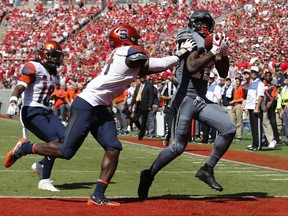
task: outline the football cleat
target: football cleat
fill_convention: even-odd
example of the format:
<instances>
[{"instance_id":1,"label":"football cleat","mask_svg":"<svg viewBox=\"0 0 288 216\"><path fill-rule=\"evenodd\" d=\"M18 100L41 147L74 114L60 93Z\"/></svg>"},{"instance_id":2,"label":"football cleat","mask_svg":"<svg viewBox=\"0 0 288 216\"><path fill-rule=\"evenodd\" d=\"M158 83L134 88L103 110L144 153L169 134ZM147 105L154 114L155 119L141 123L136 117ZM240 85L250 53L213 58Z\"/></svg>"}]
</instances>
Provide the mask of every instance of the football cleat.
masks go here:
<instances>
[{"instance_id":1,"label":"football cleat","mask_svg":"<svg viewBox=\"0 0 288 216\"><path fill-rule=\"evenodd\" d=\"M43 168L44 166L38 162L36 162L32 164L31 168L33 171L34 172L38 175L41 180L42 178L43 172Z\"/></svg>"},{"instance_id":2,"label":"football cleat","mask_svg":"<svg viewBox=\"0 0 288 216\"><path fill-rule=\"evenodd\" d=\"M277 142L278 141L274 140L270 142L268 148L275 148L275 147L277 143Z\"/></svg>"},{"instance_id":3,"label":"football cleat","mask_svg":"<svg viewBox=\"0 0 288 216\"><path fill-rule=\"evenodd\" d=\"M106 197L99 198L99 197L92 196L88 199L87 204L88 205L90 206L97 205L107 206L118 207L122 205L120 203L108 200Z\"/></svg>"},{"instance_id":4,"label":"football cleat","mask_svg":"<svg viewBox=\"0 0 288 216\"><path fill-rule=\"evenodd\" d=\"M207 171L202 168L204 167L201 167L196 174L195 177L200 178L198 179L204 182L208 185L213 189L220 191L223 191L223 187L218 183L216 181L214 177L214 173L213 169L211 169Z\"/></svg>"},{"instance_id":5,"label":"football cleat","mask_svg":"<svg viewBox=\"0 0 288 216\"><path fill-rule=\"evenodd\" d=\"M59 192L59 190L55 188L53 184L51 183L54 182L50 179L41 179L38 184L38 189L49 191L55 192Z\"/></svg>"},{"instance_id":6,"label":"football cleat","mask_svg":"<svg viewBox=\"0 0 288 216\"><path fill-rule=\"evenodd\" d=\"M154 179L154 178L151 174L149 170L142 170L140 174L140 180L138 188L138 196L140 200L144 200L147 199L148 195L149 189Z\"/></svg>"},{"instance_id":7,"label":"football cleat","mask_svg":"<svg viewBox=\"0 0 288 216\"><path fill-rule=\"evenodd\" d=\"M4 160L4 166L7 168L11 167L17 160L23 156L24 156L27 154L22 151L21 146L24 143L28 141L24 138L20 138L16 144L7 154Z\"/></svg>"},{"instance_id":8,"label":"football cleat","mask_svg":"<svg viewBox=\"0 0 288 216\"><path fill-rule=\"evenodd\" d=\"M260 150L251 146L253 145L249 146L251 145L248 146L244 149L247 151L258 151Z\"/></svg>"}]
</instances>

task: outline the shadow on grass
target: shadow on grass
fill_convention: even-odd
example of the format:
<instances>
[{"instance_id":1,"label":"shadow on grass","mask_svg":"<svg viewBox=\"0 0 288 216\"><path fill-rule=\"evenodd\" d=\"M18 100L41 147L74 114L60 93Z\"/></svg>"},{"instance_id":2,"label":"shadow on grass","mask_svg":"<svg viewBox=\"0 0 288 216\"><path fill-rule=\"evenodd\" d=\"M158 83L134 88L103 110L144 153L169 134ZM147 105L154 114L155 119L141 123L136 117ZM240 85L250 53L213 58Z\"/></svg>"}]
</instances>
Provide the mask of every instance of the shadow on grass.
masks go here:
<instances>
[{"instance_id":1,"label":"shadow on grass","mask_svg":"<svg viewBox=\"0 0 288 216\"><path fill-rule=\"evenodd\" d=\"M66 190L86 188L90 188L94 187L96 183L94 182L80 182L78 183L68 183L60 185L55 185L55 187L59 188L61 190Z\"/></svg>"},{"instance_id":2,"label":"shadow on grass","mask_svg":"<svg viewBox=\"0 0 288 216\"><path fill-rule=\"evenodd\" d=\"M267 196L267 193L259 192L247 192L243 193L231 194L227 194L212 196L188 195L167 195L152 197L148 198L147 201L168 200L176 200L197 201L197 200L201 201L214 202L225 203L231 201L257 201L257 198L272 198L271 196ZM88 198L89 197L85 198L47 198L47 200L57 200L61 202L69 202L86 203ZM142 202L136 197L129 197L125 198L110 198L108 199L113 200L122 203L122 204Z\"/></svg>"},{"instance_id":3,"label":"shadow on grass","mask_svg":"<svg viewBox=\"0 0 288 216\"><path fill-rule=\"evenodd\" d=\"M282 149L276 148L262 148L261 151L278 151Z\"/></svg>"},{"instance_id":4,"label":"shadow on grass","mask_svg":"<svg viewBox=\"0 0 288 216\"><path fill-rule=\"evenodd\" d=\"M200 201L219 202L223 202L223 203L231 201L257 201L257 198L271 198L273 197L267 195L267 193L261 192L247 192L243 193L231 194L226 194L213 196L209 196L191 195L166 195L148 198L147 200L184 200L189 201L189 200L193 201L202 200ZM117 199L118 202L126 203L137 202L143 202L136 198L120 198L122 199Z\"/></svg>"},{"instance_id":5,"label":"shadow on grass","mask_svg":"<svg viewBox=\"0 0 288 216\"><path fill-rule=\"evenodd\" d=\"M73 189L94 188L97 182L79 182L77 183L69 183L58 185L53 185L56 187L60 189L61 190L73 190ZM115 182L110 182L110 184L115 184Z\"/></svg>"}]
</instances>

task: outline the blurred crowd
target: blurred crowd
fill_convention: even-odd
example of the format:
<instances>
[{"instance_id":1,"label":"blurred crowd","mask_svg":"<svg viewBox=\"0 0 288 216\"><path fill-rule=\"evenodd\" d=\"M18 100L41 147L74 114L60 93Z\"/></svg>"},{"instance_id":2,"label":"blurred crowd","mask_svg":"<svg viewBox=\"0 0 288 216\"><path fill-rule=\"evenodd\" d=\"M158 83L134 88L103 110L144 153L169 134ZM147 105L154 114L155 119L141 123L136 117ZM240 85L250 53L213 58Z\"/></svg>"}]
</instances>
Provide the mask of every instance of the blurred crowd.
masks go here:
<instances>
[{"instance_id":1,"label":"blurred crowd","mask_svg":"<svg viewBox=\"0 0 288 216\"><path fill-rule=\"evenodd\" d=\"M242 0L232 1L226 0L224 1L208 1L195 3L190 7L181 4L164 2L141 4L124 5L108 2L108 6L105 11L101 11L101 6L76 4L72 5L63 5L58 2L51 6L44 5L37 3L35 9L30 8L10 7L4 7L4 3L0 3L5 11L5 15L2 20L1 25L7 29L0 47L1 62L0 71L0 78L1 88L9 88L13 87L12 82L20 76L21 65L30 59L35 58L37 54L37 50L44 41L51 38L60 42L66 54L64 59L64 63L59 72L63 73L67 79L68 84L70 80L84 85L98 74L105 61L110 49L107 38L107 35L112 26L120 22L124 22L132 25L139 29L142 37L142 43L150 54L155 57L161 56L173 53L175 49L175 34L179 28L181 28L187 24L187 18L193 10L200 9L208 9L215 17L235 11L239 8L243 8L246 2L251 2Z\"/></svg>"},{"instance_id":2,"label":"blurred crowd","mask_svg":"<svg viewBox=\"0 0 288 216\"><path fill-rule=\"evenodd\" d=\"M184 28L187 24L187 18L194 10L201 9L209 10L216 20L216 29L224 30L229 37L230 44L229 53L231 63L228 78L233 88L237 88L237 80L245 82L245 71L256 65L259 69L259 78L264 79L267 72L271 73L272 84L277 86L279 94L282 86L286 85L285 75L288 71L288 44L286 39L288 35L287 5L286 1L268 0L221 0L217 1L194 1L187 6L185 0L181 3L173 1L167 1L142 4L119 4L109 1L105 10L101 9L103 5L88 5L82 4L64 5L56 1L52 6L45 6L38 2L34 9L29 8L10 7L0 2L0 18L1 26L7 29L0 45L0 88L14 88L21 73L21 68L24 63L37 56L37 50L46 39L53 39L61 43L65 54L63 65L59 68L61 81L60 89L76 89L80 92L90 80L97 76L104 64L110 49L107 37L110 29L115 25L121 23L131 24L139 30L142 37L140 42L152 57L162 57L174 53L176 48L175 37L178 30ZM161 74L147 77L150 82L154 84L158 100L156 112L161 110L164 104L159 95L166 83L172 80L173 71L166 71ZM215 68L211 75L217 84L225 85L225 80L219 77ZM128 127L124 130L124 134L133 128L133 124ZM66 114L57 114L65 121ZM152 137L156 135L156 125L154 131L150 133ZM156 114L152 120L156 121Z\"/></svg>"}]
</instances>

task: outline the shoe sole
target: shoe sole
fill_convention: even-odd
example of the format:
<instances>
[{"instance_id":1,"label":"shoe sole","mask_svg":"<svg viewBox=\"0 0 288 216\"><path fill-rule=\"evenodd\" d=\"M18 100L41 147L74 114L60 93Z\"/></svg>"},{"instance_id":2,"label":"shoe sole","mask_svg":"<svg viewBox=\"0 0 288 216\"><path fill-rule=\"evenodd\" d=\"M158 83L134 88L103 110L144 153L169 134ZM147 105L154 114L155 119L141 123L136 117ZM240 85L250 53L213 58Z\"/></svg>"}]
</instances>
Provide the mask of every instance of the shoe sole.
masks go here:
<instances>
[{"instance_id":1,"label":"shoe sole","mask_svg":"<svg viewBox=\"0 0 288 216\"><path fill-rule=\"evenodd\" d=\"M90 199L88 199L87 204L89 206L106 206L117 207L121 206L121 204L117 202L114 202L106 204L99 204L94 202Z\"/></svg>"},{"instance_id":2,"label":"shoe sole","mask_svg":"<svg viewBox=\"0 0 288 216\"><path fill-rule=\"evenodd\" d=\"M13 153L14 148L12 148L7 154L4 161L4 166L7 168L11 167L16 161L18 159L12 160L11 161L11 156Z\"/></svg>"},{"instance_id":3,"label":"shoe sole","mask_svg":"<svg viewBox=\"0 0 288 216\"><path fill-rule=\"evenodd\" d=\"M56 189L57 190L53 189L51 189L53 190L49 189L38 187L39 190L47 191L54 192L60 192L60 190Z\"/></svg>"},{"instance_id":4,"label":"shoe sole","mask_svg":"<svg viewBox=\"0 0 288 216\"><path fill-rule=\"evenodd\" d=\"M18 159L19 158L15 158L14 160L11 160L11 155L12 155L15 148L19 143L20 141L20 144L27 141L28 140L24 138L20 138L16 144L7 154L4 160L4 166L7 168L11 167Z\"/></svg>"}]
</instances>

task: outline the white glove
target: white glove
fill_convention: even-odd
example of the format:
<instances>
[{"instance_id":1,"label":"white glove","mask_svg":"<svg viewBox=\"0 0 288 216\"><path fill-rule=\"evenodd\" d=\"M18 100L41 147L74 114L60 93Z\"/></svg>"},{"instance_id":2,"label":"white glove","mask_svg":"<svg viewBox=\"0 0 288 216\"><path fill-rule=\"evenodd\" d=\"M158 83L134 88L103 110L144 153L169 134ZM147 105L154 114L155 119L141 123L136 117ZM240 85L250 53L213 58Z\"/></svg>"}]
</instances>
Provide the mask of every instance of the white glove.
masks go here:
<instances>
[{"instance_id":1,"label":"white glove","mask_svg":"<svg viewBox=\"0 0 288 216\"><path fill-rule=\"evenodd\" d=\"M221 52L221 50L225 43L226 39L225 33L223 32L216 32L218 33L214 33L213 36L212 49L210 51L215 55Z\"/></svg>"},{"instance_id":2,"label":"white glove","mask_svg":"<svg viewBox=\"0 0 288 216\"><path fill-rule=\"evenodd\" d=\"M181 60L187 57L196 46L197 46L194 40L192 39L187 39L185 42L180 45L180 49L174 54Z\"/></svg>"},{"instance_id":3,"label":"white glove","mask_svg":"<svg viewBox=\"0 0 288 216\"><path fill-rule=\"evenodd\" d=\"M225 37L222 49L221 48L221 52L222 56L228 56L228 54L229 42L228 37Z\"/></svg>"},{"instance_id":4,"label":"white glove","mask_svg":"<svg viewBox=\"0 0 288 216\"><path fill-rule=\"evenodd\" d=\"M183 48L188 50L190 52L197 46L196 42L192 39L188 39L183 43L181 44L180 49L184 49Z\"/></svg>"},{"instance_id":5,"label":"white glove","mask_svg":"<svg viewBox=\"0 0 288 216\"><path fill-rule=\"evenodd\" d=\"M17 106L18 105L14 103L10 103L10 104L7 111L7 115L9 118L13 118L16 114L18 110Z\"/></svg>"}]
</instances>

